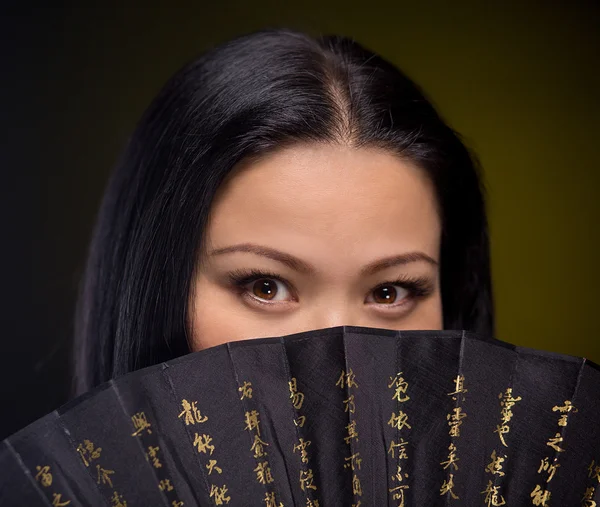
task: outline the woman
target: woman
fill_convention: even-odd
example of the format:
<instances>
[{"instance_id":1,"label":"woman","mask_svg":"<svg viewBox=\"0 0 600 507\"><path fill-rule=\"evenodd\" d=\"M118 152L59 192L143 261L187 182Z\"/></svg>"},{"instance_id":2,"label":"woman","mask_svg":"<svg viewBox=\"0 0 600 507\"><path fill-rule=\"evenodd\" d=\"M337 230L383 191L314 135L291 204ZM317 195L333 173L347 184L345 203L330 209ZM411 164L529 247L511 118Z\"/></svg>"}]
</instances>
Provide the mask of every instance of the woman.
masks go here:
<instances>
[{"instance_id":1,"label":"woman","mask_svg":"<svg viewBox=\"0 0 600 507\"><path fill-rule=\"evenodd\" d=\"M475 161L452 129L446 125L415 84L393 65L349 39L335 36L317 39L289 30L267 30L238 38L210 51L172 77L141 120L108 186L95 229L78 307L76 334L77 393L131 371L226 341L285 334L338 325L359 325L395 329L466 329L493 335L493 311L487 222L483 195Z\"/></svg>"}]
</instances>

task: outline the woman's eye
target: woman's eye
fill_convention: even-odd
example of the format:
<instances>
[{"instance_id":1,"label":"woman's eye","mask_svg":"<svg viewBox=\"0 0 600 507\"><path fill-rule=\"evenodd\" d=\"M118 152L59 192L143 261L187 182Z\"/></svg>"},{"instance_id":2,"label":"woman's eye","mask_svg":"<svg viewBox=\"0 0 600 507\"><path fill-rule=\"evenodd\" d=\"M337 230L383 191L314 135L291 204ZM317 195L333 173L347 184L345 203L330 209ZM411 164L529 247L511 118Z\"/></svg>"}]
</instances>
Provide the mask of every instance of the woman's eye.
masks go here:
<instances>
[{"instance_id":1,"label":"woman's eye","mask_svg":"<svg viewBox=\"0 0 600 507\"><path fill-rule=\"evenodd\" d=\"M248 284L249 288L247 290L256 298L267 301L284 301L289 299L289 292L284 283L278 280L270 278L262 278L253 281Z\"/></svg>"},{"instance_id":2,"label":"woman's eye","mask_svg":"<svg viewBox=\"0 0 600 507\"><path fill-rule=\"evenodd\" d=\"M388 305L393 305L393 304L401 301L409 295L409 290L398 285L383 285L373 290L369 298L367 298L367 302L373 302L377 304Z\"/></svg>"}]
</instances>

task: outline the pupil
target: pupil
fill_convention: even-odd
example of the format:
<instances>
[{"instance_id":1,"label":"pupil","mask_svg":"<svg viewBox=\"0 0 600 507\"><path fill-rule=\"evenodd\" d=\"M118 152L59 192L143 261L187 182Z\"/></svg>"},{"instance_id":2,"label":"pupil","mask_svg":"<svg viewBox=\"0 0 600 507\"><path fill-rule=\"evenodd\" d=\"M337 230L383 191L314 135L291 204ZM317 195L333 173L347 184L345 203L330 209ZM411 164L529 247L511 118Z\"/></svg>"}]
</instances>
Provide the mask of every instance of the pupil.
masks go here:
<instances>
[{"instance_id":1,"label":"pupil","mask_svg":"<svg viewBox=\"0 0 600 507\"><path fill-rule=\"evenodd\" d=\"M255 295L263 299L271 299L275 296L277 292L277 288L275 283L271 280L262 279L255 282L253 291Z\"/></svg>"},{"instance_id":2,"label":"pupil","mask_svg":"<svg viewBox=\"0 0 600 507\"><path fill-rule=\"evenodd\" d=\"M396 298L396 292L394 288L390 286L381 287L375 291L375 300L379 303L385 303L389 304L394 302Z\"/></svg>"}]
</instances>

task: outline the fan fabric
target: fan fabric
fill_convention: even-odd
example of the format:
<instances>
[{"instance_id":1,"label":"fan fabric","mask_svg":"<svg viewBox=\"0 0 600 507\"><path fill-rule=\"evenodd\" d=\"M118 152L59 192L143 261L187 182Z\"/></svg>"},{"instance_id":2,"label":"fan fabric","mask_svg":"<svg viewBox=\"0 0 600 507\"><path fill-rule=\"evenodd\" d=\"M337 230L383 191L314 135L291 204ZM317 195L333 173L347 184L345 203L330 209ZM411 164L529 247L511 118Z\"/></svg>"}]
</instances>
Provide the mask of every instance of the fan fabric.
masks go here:
<instances>
[{"instance_id":1,"label":"fan fabric","mask_svg":"<svg viewBox=\"0 0 600 507\"><path fill-rule=\"evenodd\" d=\"M400 331L354 327L338 327L283 336L227 343L126 375L96 388L4 440L0 448L0 506L184 507L217 505L278 507L457 506L600 506L600 368L585 359L527 349L460 331Z\"/></svg>"}]
</instances>

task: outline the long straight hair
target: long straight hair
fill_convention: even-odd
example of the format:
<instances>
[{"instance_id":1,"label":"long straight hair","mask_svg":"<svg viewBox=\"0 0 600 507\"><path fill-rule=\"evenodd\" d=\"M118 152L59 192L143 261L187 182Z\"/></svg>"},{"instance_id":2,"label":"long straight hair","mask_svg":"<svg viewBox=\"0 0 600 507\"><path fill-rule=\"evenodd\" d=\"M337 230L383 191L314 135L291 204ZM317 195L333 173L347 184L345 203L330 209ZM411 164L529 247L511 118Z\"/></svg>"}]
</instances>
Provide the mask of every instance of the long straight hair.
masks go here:
<instances>
[{"instance_id":1,"label":"long straight hair","mask_svg":"<svg viewBox=\"0 0 600 507\"><path fill-rule=\"evenodd\" d=\"M76 395L109 379L189 352L188 305L191 283L211 205L219 185L237 163L300 142L341 143L355 147L379 147L418 164L434 184L442 226L440 271L444 329L465 329L492 336L494 327L488 232L484 196L477 163L454 131L441 118L416 84L395 66L347 37L336 36L313 37L287 29L270 29L244 35L208 51L173 76L143 115L109 181L95 226L77 307L75 331L75 361Z\"/></svg>"}]
</instances>

